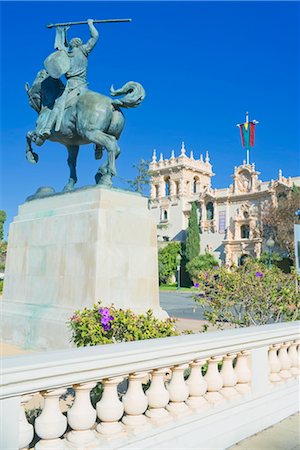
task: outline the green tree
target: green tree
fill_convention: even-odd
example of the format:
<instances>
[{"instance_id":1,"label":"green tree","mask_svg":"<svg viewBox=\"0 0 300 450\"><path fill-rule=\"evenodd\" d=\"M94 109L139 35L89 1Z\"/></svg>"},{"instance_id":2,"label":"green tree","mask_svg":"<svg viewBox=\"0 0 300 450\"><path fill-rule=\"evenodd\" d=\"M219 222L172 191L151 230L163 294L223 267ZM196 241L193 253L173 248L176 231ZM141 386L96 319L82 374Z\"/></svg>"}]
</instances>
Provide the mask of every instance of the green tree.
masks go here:
<instances>
[{"instance_id":1,"label":"green tree","mask_svg":"<svg viewBox=\"0 0 300 450\"><path fill-rule=\"evenodd\" d=\"M193 260L197 256L199 255L200 247L200 239L198 223L197 212L197 207L195 202L193 201L189 219L186 239L185 248L185 257L187 263Z\"/></svg>"},{"instance_id":2,"label":"green tree","mask_svg":"<svg viewBox=\"0 0 300 450\"><path fill-rule=\"evenodd\" d=\"M4 239L4 225L7 215L6 217L6 212L4 210L0 210L0 241L3 241Z\"/></svg>"},{"instance_id":3,"label":"green tree","mask_svg":"<svg viewBox=\"0 0 300 450\"><path fill-rule=\"evenodd\" d=\"M196 257L191 260L186 266L187 271L189 274L193 282L196 283L201 274L202 271L205 271L218 266L218 262L213 255L209 253L204 253L206 254L196 256Z\"/></svg>"},{"instance_id":4,"label":"green tree","mask_svg":"<svg viewBox=\"0 0 300 450\"><path fill-rule=\"evenodd\" d=\"M137 170L137 175L134 179L130 180L127 180L127 182L130 186L133 191L138 192L142 194L145 194L145 190L149 185L150 181L150 177L149 166L150 161L142 159L141 159L139 163L133 165L133 168Z\"/></svg>"},{"instance_id":5,"label":"green tree","mask_svg":"<svg viewBox=\"0 0 300 450\"><path fill-rule=\"evenodd\" d=\"M170 242L166 247L159 249L158 253L159 275L159 283L170 283L172 276L176 276L177 262L177 256L182 254L182 247L180 242Z\"/></svg>"}]
</instances>

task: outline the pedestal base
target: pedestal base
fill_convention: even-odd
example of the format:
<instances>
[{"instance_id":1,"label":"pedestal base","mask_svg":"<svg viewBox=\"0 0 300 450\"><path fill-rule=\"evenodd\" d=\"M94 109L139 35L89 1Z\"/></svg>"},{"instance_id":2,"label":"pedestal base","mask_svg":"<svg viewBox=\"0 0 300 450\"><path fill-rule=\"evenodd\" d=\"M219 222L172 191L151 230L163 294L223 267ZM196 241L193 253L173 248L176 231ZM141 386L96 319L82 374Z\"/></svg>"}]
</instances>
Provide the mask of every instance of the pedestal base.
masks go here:
<instances>
[{"instance_id":1,"label":"pedestal base","mask_svg":"<svg viewBox=\"0 0 300 450\"><path fill-rule=\"evenodd\" d=\"M10 227L3 299L1 303L2 323L2 339L27 348L50 349L69 347L70 334L67 329L66 322L76 310L92 306L100 300L105 307L113 304L124 309L130 308L137 313L143 313L152 308L157 318L168 318L167 313L160 308L159 302L156 232L156 225L149 212L146 198L134 193L97 186L29 201L19 207L19 213Z\"/></svg>"}]
</instances>

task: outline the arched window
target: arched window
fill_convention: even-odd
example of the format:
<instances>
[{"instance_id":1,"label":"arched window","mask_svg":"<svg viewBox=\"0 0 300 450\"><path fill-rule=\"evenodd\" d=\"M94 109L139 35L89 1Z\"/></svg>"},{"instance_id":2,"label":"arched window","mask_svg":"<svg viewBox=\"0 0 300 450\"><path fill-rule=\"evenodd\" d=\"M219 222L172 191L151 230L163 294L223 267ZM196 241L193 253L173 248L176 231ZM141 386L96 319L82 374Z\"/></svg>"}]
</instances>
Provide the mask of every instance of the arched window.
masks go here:
<instances>
[{"instance_id":1,"label":"arched window","mask_svg":"<svg viewBox=\"0 0 300 450\"><path fill-rule=\"evenodd\" d=\"M212 202L208 202L206 206L206 214L207 220L213 220L214 216L214 207Z\"/></svg>"},{"instance_id":2,"label":"arched window","mask_svg":"<svg viewBox=\"0 0 300 450\"><path fill-rule=\"evenodd\" d=\"M175 181L175 187L176 195L179 195L179 181Z\"/></svg>"},{"instance_id":3,"label":"arched window","mask_svg":"<svg viewBox=\"0 0 300 450\"><path fill-rule=\"evenodd\" d=\"M245 225L245 224L241 226L241 239L249 239L250 235L250 229L249 225Z\"/></svg>"},{"instance_id":4,"label":"arched window","mask_svg":"<svg viewBox=\"0 0 300 450\"><path fill-rule=\"evenodd\" d=\"M198 189L198 183L199 179L198 177L194 177L193 182L193 193L197 193Z\"/></svg>"},{"instance_id":5,"label":"arched window","mask_svg":"<svg viewBox=\"0 0 300 450\"><path fill-rule=\"evenodd\" d=\"M168 220L168 211L166 210L164 210L163 215L163 220L166 221Z\"/></svg>"},{"instance_id":6,"label":"arched window","mask_svg":"<svg viewBox=\"0 0 300 450\"><path fill-rule=\"evenodd\" d=\"M159 196L159 186L157 185L155 185L155 198L158 198Z\"/></svg>"},{"instance_id":7,"label":"arched window","mask_svg":"<svg viewBox=\"0 0 300 450\"><path fill-rule=\"evenodd\" d=\"M166 197L170 196L170 177L166 177L165 180L165 195Z\"/></svg>"}]
</instances>

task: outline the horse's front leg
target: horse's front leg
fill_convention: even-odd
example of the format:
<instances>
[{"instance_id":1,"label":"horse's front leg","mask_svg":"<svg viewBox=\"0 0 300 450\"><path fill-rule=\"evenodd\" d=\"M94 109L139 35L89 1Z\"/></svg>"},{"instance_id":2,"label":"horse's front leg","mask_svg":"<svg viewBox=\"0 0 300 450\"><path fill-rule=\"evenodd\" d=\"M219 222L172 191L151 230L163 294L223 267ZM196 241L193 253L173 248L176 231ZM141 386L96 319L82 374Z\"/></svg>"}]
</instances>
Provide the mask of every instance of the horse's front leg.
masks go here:
<instances>
[{"instance_id":1,"label":"horse's front leg","mask_svg":"<svg viewBox=\"0 0 300 450\"><path fill-rule=\"evenodd\" d=\"M26 158L29 163L33 164L37 163L39 158L37 153L33 152L32 145L33 140L35 143L35 139L36 135L34 131L29 131L26 136Z\"/></svg>"},{"instance_id":2,"label":"horse's front leg","mask_svg":"<svg viewBox=\"0 0 300 450\"><path fill-rule=\"evenodd\" d=\"M68 182L64 187L63 191L65 192L73 190L77 180L76 166L79 147L74 145L75 146L67 146L68 154L68 159L67 161L69 166L70 172L70 176Z\"/></svg>"}]
</instances>

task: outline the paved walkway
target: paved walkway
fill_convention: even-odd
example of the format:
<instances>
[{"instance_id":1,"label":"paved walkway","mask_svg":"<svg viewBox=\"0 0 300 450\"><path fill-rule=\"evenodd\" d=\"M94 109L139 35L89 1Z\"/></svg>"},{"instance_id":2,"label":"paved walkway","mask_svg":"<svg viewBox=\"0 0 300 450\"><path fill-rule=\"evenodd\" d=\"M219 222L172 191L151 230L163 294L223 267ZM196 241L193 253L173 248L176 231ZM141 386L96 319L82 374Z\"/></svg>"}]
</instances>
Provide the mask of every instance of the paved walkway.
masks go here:
<instances>
[{"instance_id":1,"label":"paved walkway","mask_svg":"<svg viewBox=\"0 0 300 450\"><path fill-rule=\"evenodd\" d=\"M264 430L242 441L231 447L227 450L300 450L300 416L299 413L291 416L275 425Z\"/></svg>"}]
</instances>

